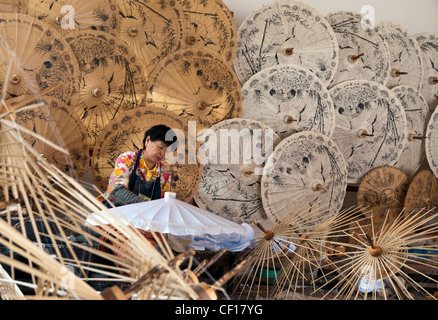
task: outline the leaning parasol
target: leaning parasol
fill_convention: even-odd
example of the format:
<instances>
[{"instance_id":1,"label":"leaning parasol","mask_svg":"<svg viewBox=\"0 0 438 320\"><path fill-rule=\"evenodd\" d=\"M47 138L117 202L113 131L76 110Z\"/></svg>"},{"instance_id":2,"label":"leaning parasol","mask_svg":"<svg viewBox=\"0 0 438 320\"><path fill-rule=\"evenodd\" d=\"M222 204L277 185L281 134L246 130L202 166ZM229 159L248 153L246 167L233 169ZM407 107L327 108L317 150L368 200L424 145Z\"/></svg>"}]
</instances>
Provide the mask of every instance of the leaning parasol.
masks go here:
<instances>
[{"instance_id":1,"label":"leaning parasol","mask_svg":"<svg viewBox=\"0 0 438 320\"><path fill-rule=\"evenodd\" d=\"M61 34L65 34L75 30L98 30L110 33L114 33L118 27L117 5L114 0L95 0L91 1L83 0L27 0L27 14L33 16L46 23L52 28Z\"/></svg>"},{"instance_id":2,"label":"leaning parasol","mask_svg":"<svg viewBox=\"0 0 438 320\"><path fill-rule=\"evenodd\" d=\"M163 59L149 76L147 86L147 103L159 106L173 112L187 121L195 121L198 131L221 121L232 118L240 117L242 100L240 84L232 68L214 52L204 49L183 49Z\"/></svg>"},{"instance_id":3,"label":"leaning parasol","mask_svg":"<svg viewBox=\"0 0 438 320\"><path fill-rule=\"evenodd\" d=\"M360 79L372 81L385 85L390 75L390 58L389 49L382 35L377 27L369 28L364 28L363 23L363 15L353 12L339 11L328 14L324 17L329 22L335 33L339 44L339 61L338 68L330 85L331 87L344 81Z\"/></svg>"},{"instance_id":4,"label":"leaning parasol","mask_svg":"<svg viewBox=\"0 0 438 320\"><path fill-rule=\"evenodd\" d=\"M142 63L146 79L150 73L163 58L181 48L182 35L183 33L182 24L181 9L178 1L168 1L156 0L152 1L132 0L128 1L124 0L115 0L119 8L120 22L120 26L117 31L116 37L127 43Z\"/></svg>"},{"instance_id":5,"label":"leaning parasol","mask_svg":"<svg viewBox=\"0 0 438 320\"><path fill-rule=\"evenodd\" d=\"M408 30L397 23L385 21L376 24L384 38L388 46L390 54L391 67L390 76L386 84L390 89L398 85L408 85L413 87L418 90L422 90L424 69L424 64L421 50L417 41L414 36L410 34Z\"/></svg>"},{"instance_id":6,"label":"leaning parasol","mask_svg":"<svg viewBox=\"0 0 438 320\"><path fill-rule=\"evenodd\" d=\"M0 13L0 87L5 93L5 99L36 93L62 82L63 86L49 94L69 105L73 105L78 101L79 87L79 66L73 51L60 35L46 24L28 15L16 13Z\"/></svg>"},{"instance_id":7,"label":"leaning parasol","mask_svg":"<svg viewBox=\"0 0 438 320\"><path fill-rule=\"evenodd\" d=\"M222 0L185 0L180 2L182 12L183 34L183 38L181 44L182 48L190 48L194 50L201 48L205 48L215 52L222 57L224 61L231 65L235 57L237 36L235 22L232 14L229 9Z\"/></svg>"},{"instance_id":8,"label":"leaning parasol","mask_svg":"<svg viewBox=\"0 0 438 320\"><path fill-rule=\"evenodd\" d=\"M348 173L348 182L352 184L359 183L364 174L373 168L384 165L391 166L397 161L404 148L407 134L406 116L402 105L394 93L384 86L374 82L362 80L344 82L335 86L329 90L334 103L336 118L336 125L332 138L338 145L347 163Z\"/></svg>"},{"instance_id":9,"label":"leaning parasol","mask_svg":"<svg viewBox=\"0 0 438 320\"><path fill-rule=\"evenodd\" d=\"M263 220L267 218L263 208L261 197L260 184L263 168L265 161L272 152L275 145L279 142L279 138L272 129L260 122L249 119L228 119L214 125L197 138L201 141L205 141L199 149L198 156L204 165L202 177L194 199L199 207L237 223L250 223L254 220Z\"/></svg>"},{"instance_id":10,"label":"leaning parasol","mask_svg":"<svg viewBox=\"0 0 438 320\"><path fill-rule=\"evenodd\" d=\"M431 111L434 111L438 103L438 38L438 34L428 33L422 33L415 35L417 41L420 47L422 53L424 66L424 73L422 83L422 93L424 96Z\"/></svg>"},{"instance_id":11,"label":"leaning parasol","mask_svg":"<svg viewBox=\"0 0 438 320\"><path fill-rule=\"evenodd\" d=\"M425 145L426 157L430 168L436 177L438 177L438 112L436 108L430 118L427 126L426 133L426 141Z\"/></svg>"},{"instance_id":12,"label":"leaning parasol","mask_svg":"<svg viewBox=\"0 0 438 320\"><path fill-rule=\"evenodd\" d=\"M96 144L94 152L93 150L91 168L95 185L103 190L106 190L109 178L114 169L115 161L120 154L127 151L133 151L143 148L143 140L145 131L152 126L160 124L164 124L174 130L178 138L185 139L186 136L181 137L179 134L189 135L187 122L177 116L173 113L162 108L148 106L122 112L104 128ZM198 187L202 174L202 165L195 161L192 162L188 151L192 152L192 147L196 153L196 140L193 146L188 145L193 142L188 138L183 145L175 150L171 150L173 146L167 150L173 154L166 154L167 163L163 162L171 172L171 190L177 193L178 199L187 202L191 200Z\"/></svg>"},{"instance_id":13,"label":"leaning parasol","mask_svg":"<svg viewBox=\"0 0 438 320\"><path fill-rule=\"evenodd\" d=\"M429 170L423 170L418 172L412 180L407 191L404 204L404 207L408 210L425 208L430 209L438 206L438 178Z\"/></svg>"},{"instance_id":14,"label":"leaning parasol","mask_svg":"<svg viewBox=\"0 0 438 320\"><path fill-rule=\"evenodd\" d=\"M146 83L141 65L129 46L125 43L111 35L101 31L86 30L72 32L66 35L65 39L72 49L79 62L81 74L80 85L80 99L73 109L83 122L88 132L88 143L91 149L95 146L96 140L105 126L121 111L135 108L143 105L145 97Z\"/></svg>"},{"instance_id":15,"label":"leaning parasol","mask_svg":"<svg viewBox=\"0 0 438 320\"><path fill-rule=\"evenodd\" d=\"M314 131L331 137L335 124L335 118L334 109L331 97L323 82L309 70L298 65L288 65L282 64L263 69L249 78L242 87L243 100L242 105L242 118L257 120L274 129L276 134L283 138L300 131Z\"/></svg>"},{"instance_id":16,"label":"leaning parasol","mask_svg":"<svg viewBox=\"0 0 438 320\"><path fill-rule=\"evenodd\" d=\"M410 177L419 169L425 156L425 136L427 124L430 115L429 112L428 106L421 92L409 86L396 86L392 90L403 105L406 116L407 124L407 133L405 146L398 161L393 165L402 170Z\"/></svg>"},{"instance_id":17,"label":"leaning parasol","mask_svg":"<svg viewBox=\"0 0 438 320\"><path fill-rule=\"evenodd\" d=\"M301 220L296 226L298 232L302 233L309 229L314 228L317 223L321 223L337 214L342 205L346 193L347 181L347 165L338 146L328 137L319 133L308 131L296 133L282 140L268 159L264 168L261 183L261 190L263 205L268 217L272 221L281 221L298 209L302 212ZM310 218L316 213L317 217Z\"/></svg>"},{"instance_id":18,"label":"leaning parasol","mask_svg":"<svg viewBox=\"0 0 438 320\"><path fill-rule=\"evenodd\" d=\"M278 64L298 64L308 69L318 76L326 87L331 82L337 69L339 49L336 36L329 24L322 15L313 8L303 3L296 1L277 1L262 7L247 17L242 23L238 30L238 37L236 57L234 62L234 66L237 75L242 84L247 81L250 77L265 68Z\"/></svg>"}]
</instances>

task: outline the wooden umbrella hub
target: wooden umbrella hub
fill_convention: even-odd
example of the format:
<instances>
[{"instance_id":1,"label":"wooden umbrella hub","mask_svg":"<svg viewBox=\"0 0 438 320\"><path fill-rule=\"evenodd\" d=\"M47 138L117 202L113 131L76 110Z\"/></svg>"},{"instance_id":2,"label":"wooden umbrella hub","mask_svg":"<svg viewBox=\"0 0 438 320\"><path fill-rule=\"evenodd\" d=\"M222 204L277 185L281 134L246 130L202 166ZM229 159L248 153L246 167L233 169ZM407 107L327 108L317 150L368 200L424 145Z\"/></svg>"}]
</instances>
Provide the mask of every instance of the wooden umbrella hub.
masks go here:
<instances>
[{"instance_id":1,"label":"wooden umbrella hub","mask_svg":"<svg viewBox=\"0 0 438 320\"><path fill-rule=\"evenodd\" d=\"M410 134L409 137L409 141L421 140L425 140L426 138L427 137L421 136L416 135L418 134Z\"/></svg>"},{"instance_id":2,"label":"wooden umbrella hub","mask_svg":"<svg viewBox=\"0 0 438 320\"><path fill-rule=\"evenodd\" d=\"M362 138L371 137L375 136L372 134L370 134L365 130L362 129L358 131L358 136Z\"/></svg>"},{"instance_id":3,"label":"wooden umbrella hub","mask_svg":"<svg viewBox=\"0 0 438 320\"><path fill-rule=\"evenodd\" d=\"M354 62L353 63L357 61L360 57L364 56L364 54L362 53L358 55L353 55L349 57L350 62Z\"/></svg>"},{"instance_id":4,"label":"wooden umbrella hub","mask_svg":"<svg viewBox=\"0 0 438 320\"><path fill-rule=\"evenodd\" d=\"M284 122L288 124L290 124L296 120L291 116L285 116L284 118Z\"/></svg>"},{"instance_id":5,"label":"wooden umbrella hub","mask_svg":"<svg viewBox=\"0 0 438 320\"><path fill-rule=\"evenodd\" d=\"M401 75L405 75L409 74L407 72L403 72L397 69L394 69L392 72L392 76L395 77L400 77Z\"/></svg>"},{"instance_id":6,"label":"wooden umbrella hub","mask_svg":"<svg viewBox=\"0 0 438 320\"><path fill-rule=\"evenodd\" d=\"M207 108L208 104L206 102L202 101L201 101L199 102L198 103L198 109L201 110L205 110Z\"/></svg>"},{"instance_id":7,"label":"wooden umbrella hub","mask_svg":"<svg viewBox=\"0 0 438 320\"><path fill-rule=\"evenodd\" d=\"M92 95L97 98L100 98L104 94L102 89L98 88L94 88L92 91Z\"/></svg>"},{"instance_id":8,"label":"wooden umbrella hub","mask_svg":"<svg viewBox=\"0 0 438 320\"><path fill-rule=\"evenodd\" d=\"M10 83L13 84L19 84L21 82L21 78L18 74L14 74L12 75L11 75L10 79Z\"/></svg>"},{"instance_id":9,"label":"wooden umbrella hub","mask_svg":"<svg viewBox=\"0 0 438 320\"><path fill-rule=\"evenodd\" d=\"M186 39L187 44L192 45L194 45L196 42L196 38L193 36L188 36Z\"/></svg>"},{"instance_id":10,"label":"wooden umbrella hub","mask_svg":"<svg viewBox=\"0 0 438 320\"><path fill-rule=\"evenodd\" d=\"M318 183L314 186L314 190L319 192L320 191L327 191L327 189L323 187L324 186L319 183Z\"/></svg>"},{"instance_id":11,"label":"wooden umbrella hub","mask_svg":"<svg viewBox=\"0 0 438 320\"><path fill-rule=\"evenodd\" d=\"M250 175L254 174L254 172L250 170L247 169L243 171L243 175L246 176L252 176Z\"/></svg>"},{"instance_id":12,"label":"wooden umbrella hub","mask_svg":"<svg viewBox=\"0 0 438 320\"><path fill-rule=\"evenodd\" d=\"M293 53L293 48L287 48L286 51L287 56L288 55L292 55Z\"/></svg>"},{"instance_id":13,"label":"wooden umbrella hub","mask_svg":"<svg viewBox=\"0 0 438 320\"><path fill-rule=\"evenodd\" d=\"M60 15L56 16L55 20L57 24L61 25L62 19L63 19L65 15Z\"/></svg>"},{"instance_id":14,"label":"wooden umbrella hub","mask_svg":"<svg viewBox=\"0 0 438 320\"><path fill-rule=\"evenodd\" d=\"M433 84L438 84L438 77L431 77L430 79L430 83Z\"/></svg>"},{"instance_id":15,"label":"wooden umbrella hub","mask_svg":"<svg viewBox=\"0 0 438 320\"><path fill-rule=\"evenodd\" d=\"M129 27L128 30L128 35L132 37L134 37L138 35L138 29L135 27Z\"/></svg>"},{"instance_id":16,"label":"wooden umbrella hub","mask_svg":"<svg viewBox=\"0 0 438 320\"><path fill-rule=\"evenodd\" d=\"M368 248L369 252L371 255L377 257L375 256L380 256L382 252L381 248L380 247L380 246L374 244L373 246L369 246Z\"/></svg>"}]
</instances>

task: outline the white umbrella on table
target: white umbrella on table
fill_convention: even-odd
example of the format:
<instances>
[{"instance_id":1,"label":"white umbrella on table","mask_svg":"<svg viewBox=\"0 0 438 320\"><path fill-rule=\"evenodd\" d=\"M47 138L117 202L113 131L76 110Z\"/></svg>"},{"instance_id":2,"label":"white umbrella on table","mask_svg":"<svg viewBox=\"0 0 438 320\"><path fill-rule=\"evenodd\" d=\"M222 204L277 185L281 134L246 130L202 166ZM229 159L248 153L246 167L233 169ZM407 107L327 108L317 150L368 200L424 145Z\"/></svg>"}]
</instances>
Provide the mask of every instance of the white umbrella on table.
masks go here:
<instances>
[{"instance_id":1,"label":"white umbrella on table","mask_svg":"<svg viewBox=\"0 0 438 320\"><path fill-rule=\"evenodd\" d=\"M417 41L420 47L422 53L424 66L423 83L422 93L426 100L430 110L433 111L438 104L438 33L421 33L416 35L415 36Z\"/></svg>"},{"instance_id":2,"label":"white umbrella on table","mask_svg":"<svg viewBox=\"0 0 438 320\"><path fill-rule=\"evenodd\" d=\"M204 249L218 250L226 247L228 251L238 251L242 250L249 245L253 237L253 230L249 225L245 224L240 225L224 218L177 199L176 194L167 192L164 198L151 201L132 204L109 209L109 211L121 220L134 227L141 230L159 232L165 234L171 234L175 236L192 236L194 241L189 245L199 250ZM102 215L105 216L104 223L111 221L111 217L107 217L106 210L100 212L94 213L88 217L87 223L93 225L102 220Z\"/></svg>"},{"instance_id":3,"label":"white umbrella on table","mask_svg":"<svg viewBox=\"0 0 438 320\"><path fill-rule=\"evenodd\" d=\"M243 83L247 81L250 76L265 68L278 64L298 64L309 69L317 75L326 86L330 83L337 69L339 48L336 36L325 18L313 8L303 3L296 1L277 1L262 7L246 18L238 29L237 40L237 50L234 65L239 80Z\"/></svg>"}]
</instances>

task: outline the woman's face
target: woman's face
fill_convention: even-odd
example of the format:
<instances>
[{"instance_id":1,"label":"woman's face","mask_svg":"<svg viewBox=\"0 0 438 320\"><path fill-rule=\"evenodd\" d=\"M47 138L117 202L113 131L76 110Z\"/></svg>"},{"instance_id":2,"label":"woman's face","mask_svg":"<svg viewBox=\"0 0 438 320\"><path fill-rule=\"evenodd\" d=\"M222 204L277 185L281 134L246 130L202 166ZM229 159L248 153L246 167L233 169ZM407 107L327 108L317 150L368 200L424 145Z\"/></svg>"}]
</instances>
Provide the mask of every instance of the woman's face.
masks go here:
<instances>
[{"instance_id":1,"label":"woman's face","mask_svg":"<svg viewBox=\"0 0 438 320\"><path fill-rule=\"evenodd\" d=\"M148 166L152 166L156 163L161 161L161 160L165 158L165 154L167 149L167 145L162 141L159 140L153 141L150 140L150 137L147 137L144 148L144 154L143 156L145 161Z\"/></svg>"}]
</instances>

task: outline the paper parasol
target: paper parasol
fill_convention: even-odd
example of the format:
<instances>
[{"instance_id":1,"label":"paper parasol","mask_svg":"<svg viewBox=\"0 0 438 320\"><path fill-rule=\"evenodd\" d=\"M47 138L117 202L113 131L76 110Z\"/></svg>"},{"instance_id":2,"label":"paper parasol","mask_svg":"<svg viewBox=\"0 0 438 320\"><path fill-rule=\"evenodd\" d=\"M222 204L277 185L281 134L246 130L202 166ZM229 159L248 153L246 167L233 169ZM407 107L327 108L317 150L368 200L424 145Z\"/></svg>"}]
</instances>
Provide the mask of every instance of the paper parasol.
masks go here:
<instances>
[{"instance_id":1,"label":"paper parasol","mask_svg":"<svg viewBox=\"0 0 438 320\"><path fill-rule=\"evenodd\" d=\"M390 58L389 49L383 37L376 26L371 28L363 22L364 17L360 14L353 12L339 11L328 14L325 17L335 32L339 46L339 61L338 68L330 85L330 87L345 81L361 79L372 81L385 85L390 75Z\"/></svg>"},{"instance_id":2,"label":"paper parasol","mask_svg":"<svg viewBox=\"0 0 438 320\"><path fill-rule=\"evenodd\" d=\"M244 20L238 30L237 37L238 37L236 57L234 62L234 66L237 75L242 84L247 81L250 77L265 68L278 64L298 64L308 69L318 76L327 88L334 76L337 68L339 48L336 36L331 27L324 17L313 8L303 3L295 1L277 1L265 6L254 12Z\"/></svg>"},{"instance_id":3,"label":"paper parasol","mask_svg":"<svg viewBox=\"0 0 438 320\"><path fill-rule=\"evenodd\" d=\"M432 114L427 125L426 134L426 140L425 145L426 157L430 168L436 177L438 177L438 111L437 107Z\"/></svg>"},{"instance_id":4,"label":"paper parasol","mask_svg":"<svg viewBox=\"0 0 438 320\"><path fill-rule=\"evenodd\" d=\"M424 66L424 71L422 87L422 92L431 111L434 111L438 103L438 34L428 33L423 33L415 35L415 36L418 43L420 47L422 53Z\"/></svg>"},{"instance_id":5,"label":"paper parasol","mask_svg":"<svg viewBox=\"0 0 438 320\"><path fill-rule=\"evenodd\" d=\"M87 133L86 129L79 118L75 114L70 112L70 108L62 102L52 97L41 98L45 105L38 108L33 108L17 112L16 120L19 125L45 138L64 149L69 153L67 155L52 147L34 136L22 132L22 137L43 157L49 162L68 174L81 179L87 172L89 165L89 150L87 142Z\"/></svg>"},{"instance_id":6,"label":"paper parasol","mask_svg":"<svg viewBox=\"0 0 438 320\"><path fill-rule=\"evenodd\" d=\"M117 32L116 37L127 43L141 61L146 79L150 73L163 58L177 50L181 47L182 35L181 9L178 1L166 1L158 0L148 1L134 0L130 1L124 0L117 0L120 18L120 26Z\"/></svg>"},{"instance_id":7,"label":"paper parasol","mask_svg":"<svg viewBox=\"0 0 438 320\"><path fill-rule=\"evenodd\" d=\"M334 108L330 94L320 79L307 69L298 65L287 65L283 64L266 68L249 78L242 87L242 118L257 120L274 129L275 133L283 138L300 131L313 131L324 134L330 137L333 132L335 124Z\"/></svg>"},{"instance_id":8,"label":"paper parasol","mask_svg":"<svg viewBox=\"0 0 438 320\"><path fill-rule=\"evenodd\" d=\"M195 201L198 206L208 211L221 216L237 223L250 223L254 220L263 220L267 218L263 208L261 197L260 186L261 177L266 160L273 150L279 138L272 129L260 122L249 119L228 119L213 126L200 136L198 140L206 142L200 146L198 158L204 156L201 160L204 165L204 169L199 187L195 195Z\"/></svg>"},{"instance_id":9,"label":"paper parasol","mask_svg":"<svg viewBox=\"0 0 438 320\"><path fill-rule=\"evenodd\" d=\"M185 0L183 1L177 1L181 4L182 13L183 31L182 48L190 48L194 50L205 48L215 52L222 57L224 61L231 65L235 57L237 37L235 22L232 14L229 9L222 0Z\"/></svg>"},{"instance_id":10,"label":"paper parasol","mask_svg":"<svg viewBox=\"0 0 438 320\"><path fill-rule=\"evenodd\" d=\"M346 193L347 181L347 165L337 145L328 137L319 133L307 131L303 131L292 135L282 140L268 159L264 168L261 183L261 189L263 205L269 219L273 221L281 221L295 210L302 210L303 216L301 223L297 228L302 233L306 230L313 228L317 222L323 222L337 214L342 205ZM319 218L310 219L312 212L318 212ZM324 210L319 209L324 206Z\"/></svg>"},{"instance_id":11,"label":"paper parasol","mask_svg":"<svg viewBox=\"0 0 438 320\"><path fill-rule=\"evenodd\" d=\"M104 190L106 190L109 178L114 169L115 161L120 154L127 151L134 151L138 149L144 148L143 143L144 134L146 130L155 125L164 124L173 129L179 138L177 130L184 134L188 132L187 122L177 116L173 113L162 108L148 106L126 111L120 114L105 127L96 144L95 150L93 151L91 168L95 185ZM187 154L190 136L184 145L181 143L182 149L173 150L168 149L172 154L166 156L166 161L162 163L167 166L170 171L171 177L171 191L177 193L178 199L187 202L191 200L198 187L202 174L202 165L198 162L192 162ZM177 153L176 158L174 153Z\"/></svg>"},{"instance_id":12,"label":"paper parasol","mask_svg":"<svg viewBox=\"0 0 438 320\"><path fill-rule=\"evenodd\" d=\"M81 72L80 91L80 98L73 111L78 114L88 131L88 143L91 149L95 146L96 140L105 126L121 111L135 108L143 105L146 91L146 82L140 62L127 44L107 33L100 31L86 30L71 32L64 37L73 50L79 62Z\"/></svg>"},{"instance_id":13,"label":"paper parasol","mask_svg":"<svg viewBox=\"0 0 438 320\"><path fill-rule=\"evenodd\" d=\"M412 209L418 209L425 208L430 209L434 207L438 206L438 178L429 170L423 170L418 172L411 182L407 191L405 199L404 206L407 210Z\"/></svg>"},{"instance_id":14,"label":"paper parasol","mask_svg":"<svg viewBox=\"0 0 438 320\"><path fill-rule=\"evenodd\" d=\"M52 30L48 25L28 15L11 13L0 13L0 20L0 82L0 89L7 87L5 99L37 93L59 83L64 85L60 88L49 94L69 105L73 105L78 101L79 87L79 66L74 54L69 46L56 31Z\"/></svg>"},{"instance_id":15,"label":"paper parasol","mask_svg":"<svg viewBox=\"0 0 438 320\"><path fill-rule=\"evenodd\" d=\"M388 46L390 54L391 67L390 76L386 84L387 88L392 88L398 85L408 85L413 87L418 90L422 89L424 70L424 64L421 50L417 41L414 36L410 34L408 30L397 23L385 21L387 22L380 22L376 24L384 38Z\"/></svg>"},{"instance_id":16,"label":"paper parasol","mask_svg":"<svg viewBox=\"0 0 438 320\"><path fill-rule=\"evenodd\" d=\"M329 90L334 103L336 118L336 125L332 138L338 145L347 163L348 175L348 183L355 184L359 182L363 175L373 168L384 165L392 166L397 160L404 148L407 134L406 116L402 105L394 93L384 86L374 82L362 80L344 82L335 86Z\"/></svg>"},{"instance_id":17,"label":"paper parasol","mask_svg":"<svg viewBox=\"0 0 438 320\"><path fill-rule=\"evenodd\" d=\"M118 19L117 12L118 8L114 0L92 0L94 1L82 0L27 0L27 14L33 16L50 25L51 28L64 35L75 30L99 30L112 33L118 28Z\"/></svg>"},{"instance_id":18,"label":"paper parasol","mask_svg":"<svg viewBox=\"0 0 438 320\"><path fill-rule=\"evenodd\" d=\"M425 157L425 136L429 114L428 106L421 92L409 86L397 86L390 90L393 91L404 107L407 123L407 135L404 149L394 166L400 169L410 177L411 176L416 173Z\"/></svg>"},{"instance_id":19,"label":"paper parasol","mask_svg":"<svg viewBox=\"0 0 438 320\"><path fill-rule=\"evenodd\" d=\"M147 103L159 106L173 112L187 121L196 121L198 131L204 128L208 128L214 124L227 119L240 117L242 111L241 106L242 100L240 84L232 68L215 53L205 49L183 49L163 59L149 76L147 86Z\"/></svg>"}]
</instances>

